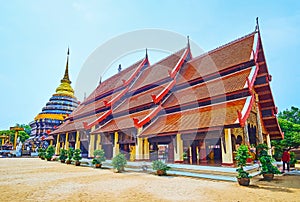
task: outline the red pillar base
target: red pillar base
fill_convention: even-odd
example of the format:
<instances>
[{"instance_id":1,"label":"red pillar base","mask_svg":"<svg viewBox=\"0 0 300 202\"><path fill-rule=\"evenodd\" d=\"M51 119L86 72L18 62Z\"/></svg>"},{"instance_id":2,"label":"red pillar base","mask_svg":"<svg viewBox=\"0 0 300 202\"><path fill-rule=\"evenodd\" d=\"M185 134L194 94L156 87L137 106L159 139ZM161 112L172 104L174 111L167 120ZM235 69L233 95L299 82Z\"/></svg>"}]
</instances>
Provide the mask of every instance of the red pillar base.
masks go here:
<instances>
[{"instance_id":1,"label":"red pillar base","mask_svg":"<svg viewBox=\"0 0 300 202\"><path fill-rule=\"evenodd\" d=\"M234 167L234 163L221 163L222 166L227 167Z\"/></svg>"}]
</instances>

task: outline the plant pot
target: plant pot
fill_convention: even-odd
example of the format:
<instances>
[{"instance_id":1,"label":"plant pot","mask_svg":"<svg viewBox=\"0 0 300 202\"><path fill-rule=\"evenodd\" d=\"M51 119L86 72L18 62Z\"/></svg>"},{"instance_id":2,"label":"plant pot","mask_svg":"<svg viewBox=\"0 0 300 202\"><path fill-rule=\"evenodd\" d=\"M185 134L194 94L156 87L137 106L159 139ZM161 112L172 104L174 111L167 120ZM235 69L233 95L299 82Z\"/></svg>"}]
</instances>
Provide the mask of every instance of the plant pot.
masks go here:
<instances>
[{"instance_id":1,"label":"plant pot","mask_svg":"<svg viewBox=\"0 0 300 202\"><path fill-rule=\"evenodd\" d=\"M245 186L249 186L250 182L250 178L238 178L238 181L239 185Z\"/></svg>"},{"instance_id":2,"label":"plant pot","mask_svg":"<svg viewBox=\"0 0 300 202\"><path fill-rule=\"evenodd\" d=\"M61 160L61 163L65 163L65 160Z\"/></svg>"},{"instance_id":3,"label":"plant pot","mask_svg":"<svg viewBox=\"0 0 300 202\"><path fill-rule=\"evenodd\" d=\"M51 158L47 158L47 161L51 161Z\"/></svg>"},{"instance_id":4,"label":"plant pot","mask_svg":"<svg viewBox=\"0 0 300 202\"><path fill-rule=\"evenodd\" d=\"M263 174L264 181L265 180L270 181L274 178L274 174L270 173L265 173L267 174Z\"/></svg>"},{"instance_id":5,"label":"plant pot","mask_svg":"<svg viewBox=\"0 0 300 202\"><path fill-rule=\"evenodd\" d=\"M80 166L81 162L77 161L75 161L75 166Z\"/></svg>"},{"instance_id":6,"label":"plant pot","mask_svg":"<svg viewBox=\"0 0 300 202\"><path fill-rule=\"evenodd\" d=\"M71 160L67 160L66 163L67 164L71 164Z\"/></svg>"},{"instance_id":7,"label":"plant pot","mask_svg":"<svg viewBox=\"0 0 300 202\"><path fill-rule=\"evenodd\" d=\"M95 164L95 168L101 168L102 164Z\"/></svg>"},{"instance_id":8,"label":"plant pot","mask_svg":"<svg viewBox=\"0 0 300 202\"><path fill-rule=\"evenodd\" d=\"M158 170L156 171L157 175L161 176L166 175L166 171L162 170Z\"/></svg>"},{"instance_id":9,"label":"plant pot","mask_svg":"<svg viewBox=\"0 0 300 202\"><path fill-rule=\"evenodd\" d=\"M295 168L295 164L290 164L290 168Z\"/></svg>"},{"instance_id":10,"label":"plant pot","mask_svg":"<svg viewBox=\"0 0 300 202\"><path fill-rule=\"evenodd\" d=\"M41 160L45 160L45 158L43 157L41 157Z\"/></svg>"}]
</instances>

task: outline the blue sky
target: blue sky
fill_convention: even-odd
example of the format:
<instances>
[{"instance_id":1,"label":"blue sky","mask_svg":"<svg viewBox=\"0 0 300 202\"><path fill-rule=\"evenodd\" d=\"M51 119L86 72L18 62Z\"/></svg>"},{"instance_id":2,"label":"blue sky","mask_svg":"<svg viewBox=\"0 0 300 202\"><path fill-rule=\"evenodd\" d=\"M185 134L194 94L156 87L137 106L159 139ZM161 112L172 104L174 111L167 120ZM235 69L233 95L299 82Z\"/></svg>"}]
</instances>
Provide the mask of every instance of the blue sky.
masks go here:
<instances>
[{"instance_id":1,"label":"blue sky","mask_svg":"<svg viewBox=\"0 0 300 202\"><path fill-rule=\"evenodd\" d=\"M16 123L28 123L38 114L54 92L63 76L66 59L67 46L70 46L70 75L73 87L83 64L89 55L99 46L111 38L130 31L148 28L164 29L184 35L189 35L191 39L206 51L219 46L253 31L255 26L255 17L259 17L260 26L265 53L270 74L273 76L271 84L275 101L280 111L291 106L300 106L299 86L300 72L299 61L300 39L300 6L298 1L264 1L164 1L103 1L53 1L17 0L1 2L0 13L0 70L1 101L0 110L0 129L6 129ZM83 95L77 95L81 101Z\"/></svg>"}]
</instances>

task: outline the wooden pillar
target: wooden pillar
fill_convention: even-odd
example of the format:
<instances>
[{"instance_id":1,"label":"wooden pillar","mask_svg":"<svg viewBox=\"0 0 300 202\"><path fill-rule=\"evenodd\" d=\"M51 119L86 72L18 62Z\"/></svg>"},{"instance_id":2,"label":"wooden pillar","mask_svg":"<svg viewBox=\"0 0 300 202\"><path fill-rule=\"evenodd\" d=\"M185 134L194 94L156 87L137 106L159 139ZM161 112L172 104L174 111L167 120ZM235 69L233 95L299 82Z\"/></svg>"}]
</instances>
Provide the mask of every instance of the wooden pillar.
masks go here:
<instances>
[{"instance_id":1,"label":"wooden pillar","mask_svg":"<svg viewBox=\"0 0 300 202\"><path fill-rule=\"evenodd\" d=\"M94 151L95 137L95 135L94 134L90 134L89 149L88 153L88 157L94 157L94 153L93 155Z\"/></svg>"},{"instance_id":2,"label":"wooden pillar","mask_svg":"<svg viewBox=\"0 0 300 202\"><path fill-rule=\"evenodd\" d=\"M246 120L244 127L244 141L245 145L250 146L249 137L248 127L248 123Z\"/></svg>"},{"instance_id":3,"label":"wooden pillar","mask_svg":"<svg viewBox=\"0 0 300 202\"><path fill-rule=\"evenodd\" d=\"M189 164L192 164L192 148L190 144L189 143L190 146L188 148L188 155L189 159L188 160Z\"/></svg>"},{"instance_id":4,"label":"wooden pillar","mask_svg":"<svg viewBox=\"0 0 300 202\"><path fill-rule=\"evenodd\" d=\"M50 140L50 146L54 145L53 144L53 140Z\"/></svg>"},{"instance_id":5,"label":"wooden pillar","mask_svg":"<svg viewBox=\"0 0 300 202\"><path fill-rule=\"evenodd\" d=\"M136 151L136 155L135 159L138 160L142 160L143 158L143 138L139 138L139 134L140 134L142 130L142 126L141 128L138 128L137 131L137 138Z\"/></svg>"},{"instance_id":6,"label":"wooden pillar","mask_svg":"<svg viewBox=\"0 0 300 202\"><path fill-rule=\"evenodd\" d=\"M96 148L96 150L98 150L102 149L101 140L101 135L99 134L97 134Z\"/></svg>"},{"instance_id":7,"label":"wooden pillar","mask_svg":"<svg viewBox=\"0 0 300 202\"><path fill-rule=\"evenodd\" d=\"M118 153L119 155L119 147L118 140L119 136L118 132L115 132L114 135L114 142L113 153L113 157L115 157Z\"/></svg>"},{"instance_id":8,"label":"wooden pillar","mask_svg":"<svg viewBox=\"0 0 300 202\"><path fill-rule=\"evenodd\" d=\"M66 150L69 149L69 140L68 133L67 131L65 138L65 148Z\"/></svg>"},{"instance_id":9,"label":"wooden pillar","mask_svg":"<svg viewBox=\"0 0 300 202\"><path fill-rule=\"evenodd\" d=\"M203 139L200 143L200 151L199 160L202 161L206 161L207 159L207 155L206 148L205 139Z\"/></svg>"},{"instance_id":10,"label":"wooden pillar","mask_svg":"<svg viewBox=\"0 0 300 202\"><path fill-rule=\"evenodd\" d=\"M257 123L258 127L257 125L258 132L258 136L259 144L262 144L263 143L263 139L262 128L261 121L260 116L261 118L260 113L260 108L259 110L258 100L259 102L258 94L256 94L256 102L257 114L256 119L257 117Z\"/></svg>"},{"instance_id":11,"label":"wooden pillar","mask_svg":"<svg viewBox=\"0 0 300 202\"><path fill-rule=\"evenodd\" d=\"M231 130L229 129L224 129L224 138L221 138L222 157L222 165L233 165L233 158L232 147L231 134ZM224 147L225 145L225 149ZM226 142L223 142L224 141Z\"/></svg>"},{"instance_id":12,"label":"wooden pillar","mask_svg":"<svg viewBox=\"0 0 300 202\"><path fill-rule=\"evenodd\" d=\"M17 143L18 131L15 132L14 140L14 144L13 145L15 151L16 149Z\"/></svg>"},{"instance_id":13,"label":"wooden pillar","mask_svg":"<svg viewBox=\"0 0 300 202\"><path fill-rule=\"evenodd\" d=\"M183 162L183 140L181 138L181 134L177 134L176 137L176 146L174 148L174 161L175 163L179 163Z\"/></svg>"},{"instance_id":14,"label":"wooden pillar","mask_svg":"<svg viewBox=\"0 0 300 202\"><path fill-rule=\"evenodd\" d=\"M136 158L134 159L138 160L142 160L143 158L143 139L141 138L137 138L136 153Z\"/></svg>"},{"instance_id":15,"label":"wooden pillar","mask_svg":"<svg viewBox=\"0 0 300 202\"><path fill-rule=\"evenodd\" d=\"M268 154L272 156L272 148L270 147L272 147L271 143L270 136L268 133L266 137L268 149Z\"/></svg>"},{"instance_id":16,"label":"wooden pillar","mask_svg":"<svg viewBox=\"0 0 300 202\"><path fill-rule=\"evenodd\" d=\"M5 138L3 136L2 141L2 145L6 144L5 143Z\"/></svg>"},{"instance_id":17,"label":"wooden pillar","mask_svg":"<svg viewBox=\"0 0 300 202\"><path fill-rule=\"evenodd\" d=\"M59 155L60 153L60 141L59 140L60 134L57 135L56 148L55 155Z\"/></svg>"},{"instance_id":18,"label":"wooden pillar","mask_svg":"<svg viewBox=\"0 0 300 202\"><path fill-rule=\"evenodd\" d=\"M136 147L134 146L130 146L130 161L134 161L135 160L136 152Z\"/></svg>"},{"instance_id":19,"label":"wooden pillar","mask_svg":"<svg viewBox=\"0 0 300 202\"><path fill-rule=\"evenodd\" d=\"M143 149L144 153L143 158L145 160L149 160L150 159L149 146L150 146L149 143L148 138L145 138L144 141Z\"/></svg>"},{"instance_id":20,"label":"wooden pillar","mask_svg":"<svg viewBox=\"0 0 300 202\"><path fill-rule=\"evenodd\" d=\"M76 140L75 145L75 149L80 149L80 133L78 130L76 133Z\"/></svg>"}]
</instances>

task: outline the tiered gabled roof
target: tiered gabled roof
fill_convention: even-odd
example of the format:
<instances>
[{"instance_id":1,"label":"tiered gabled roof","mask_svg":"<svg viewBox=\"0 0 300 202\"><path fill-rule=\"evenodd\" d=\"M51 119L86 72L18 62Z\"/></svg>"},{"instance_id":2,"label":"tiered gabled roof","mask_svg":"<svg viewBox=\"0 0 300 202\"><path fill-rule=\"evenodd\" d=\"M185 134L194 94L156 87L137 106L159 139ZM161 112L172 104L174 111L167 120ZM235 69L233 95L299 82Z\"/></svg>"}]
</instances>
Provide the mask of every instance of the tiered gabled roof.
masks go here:
<instances>
[{"instance_id":1,"label":"tiered gabled roof","mask_svg":"<svg viewBox=\"0 0 300 202\"><path fill-rule=\"evenodd\" d=\"M152 116L159 112L160 108L156 107L156 104L153 99L153 96L158 95L162 92L166 92L172 89L166 89L166 87L170 87L169 84L174 79L169 75L175 67L179 65L178 69L183 65L183 61L187 59L189 50L185 48L171 55L151 66L143 70L140 75L130 88L129 87L128 93L125 97L124 101L120 105L113 109L112 118L108 123L101 126L95 131L93 133L107 132L109 128L113 130L117 130L117 126L120 126L119 130L122 130L130 128L134 128L133 118L138 121L143 119L143 125L150 121ZM155 72L160 75L155 77ZM159 99L163 99L164 96L159 97Z\"/></svg>"},{"instance_id":2,"label":"tiered gabled roof","mask_svg":"<svg viewBox=\"0 0 300 202\"><path fill-rule=\"evenodd\" d=\"M187 63L180 71L175 87L177 91L173 92L163 103L162 105L166 114L159 116L148 125L141 133L140 137L181 133L215 130L216 127L230 127L243 126L249 115L253 105L255 104L255 97L253 91L262 87L269 93L264 93L258 92L259 98L259 110L264 109L261 107L274 107L274 103L270 96L272 95L268 83L263 84L263 86L255 86L257 79L260 73L266 76L266 66L260 67L265 64L262 48L260 36L259 32L254 32L248 35L195 58ZM275 115L266 113L262 110L262 121L263 127L271 136L271 138L281 138L282 134ZM257 41L255 55L254 52L254 37L258 37ZM265 95L268 97L263 100ZM267 106L263 105L267 102ZM266 124L270 126L264 127Z\"/></svg>"},{"instance_id":3,"label":"tiered gabled roof","mask_svg":"<svg viewBox=\"0 0 300 202\"><path fill-rule=\"evenodd\" d=\"M216 128L229 127L242 127L249 116L251 110L257 101L261 116L264 132L270 134L272 138L281 138L282 134L275 115L276 109L269 83L271 77L268 72L260 38L259 30L256 31L218 48L203 54L195 58L191 58L191 54L189 46L171 55L151 66L141 69L141 65L147 66L146 58L138 62L100 84L95 90L70 117L69 123L79 123L80 128L89 129L97 124L97 129L93 133L110 132L135 128L143 128L140 137L159 136L181 133L216 130ZM256 49L254 47L255 36L257 40ZM256 92L259 100L254 100ZM89 119L93 114L97 114L93 118ZM67 131L60 128L58 131Z\"/></svg>"}]
</instances>

